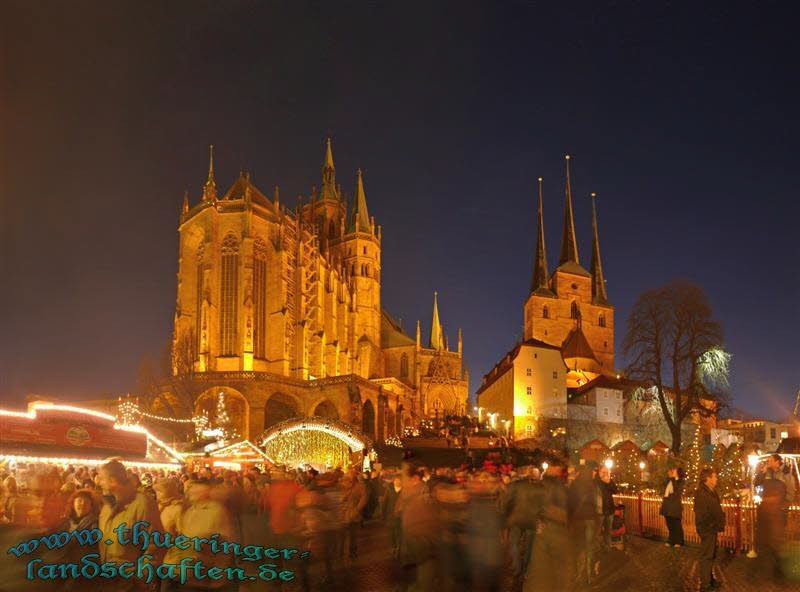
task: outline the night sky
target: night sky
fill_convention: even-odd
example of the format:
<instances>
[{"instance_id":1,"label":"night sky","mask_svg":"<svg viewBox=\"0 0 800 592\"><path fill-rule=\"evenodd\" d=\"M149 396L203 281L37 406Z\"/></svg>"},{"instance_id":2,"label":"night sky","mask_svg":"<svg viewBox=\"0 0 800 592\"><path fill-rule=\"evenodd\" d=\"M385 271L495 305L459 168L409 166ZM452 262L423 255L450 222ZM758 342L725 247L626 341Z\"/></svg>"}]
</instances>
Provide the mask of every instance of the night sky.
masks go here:
<instances>
[{"instance_id":1,"label":"night sky","mask_svg":"<svg viewBox=\"0 0 800 592\"><path fill-rule=\"evenodd\" d=\"M486 370L519 339L535 245L535 178L544 176L546 237L551 272L558 256L564 191L563 154L573 154L573 186L582 264L590 260L590 191L597 192L601 242L610 300L616 307L617 343L621 345L627 314L639 293L680 277L695 281L707 290L733 356L732 392L736 406L770 418L789 414L798 385L798 164L798 36L790 2L700 8L701 3L431 2L388 3L324 2L12 2L0 1L0 282L0 400L17 406L29 392L79 399L133 391L140 359L157 353L169 338L174 307L178 217L184 188L196 203L206 172L208 144L216 145L218 186L225 192L243 167L265 193L278 183L285 204L319 184L324 137L332 136L338 181L351 196L357 167L362 167L370 212L383 227L383 301L411 334L417 317L429 332L432 292L439 290L441 315L452 344L462 326L473 394Z\"/></svg>"}]
</instances>

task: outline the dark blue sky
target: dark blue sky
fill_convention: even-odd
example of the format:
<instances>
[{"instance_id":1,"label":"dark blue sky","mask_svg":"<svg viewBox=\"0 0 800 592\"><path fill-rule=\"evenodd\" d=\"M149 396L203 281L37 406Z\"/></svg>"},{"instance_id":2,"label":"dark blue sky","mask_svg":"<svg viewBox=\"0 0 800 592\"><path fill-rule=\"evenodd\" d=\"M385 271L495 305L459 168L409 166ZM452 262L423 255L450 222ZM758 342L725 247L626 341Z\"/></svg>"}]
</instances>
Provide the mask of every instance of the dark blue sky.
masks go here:
<instances>
[{"instance_id":1,"label":"dark blue sky","mask_svg":"<svg viewBox=\"0 0 800 592\"><path fill-rule=\"evenodd\" d=\"M535 241L535 177L544 176L546 236L552 270L560 241L564 152L573 154L577 225L583 262L589 260L589 191L597 191L604 264L621 344L629 309L639 293L681 276L706 288L733 355L733 393L737 406L769 417L788 414L800 379L797 356L798 305L797 240L798 38L790 3L706 6L695 3L562 3L482 2L411 3L299 2L5 2L0 33L0 213L3 288L0 292L0 399L17 403L28 391L86 398L132 390L140 358L159 349L169 336L175 296L177 218L184 188L197 200L207 164L207 144L217 145L218 182L226 188L243 166L264 191L279 183L285 202L318 182L324 137L332 134L339 182L351 193L356 167L363 168L370 212L384 228L383 293L385 306L410 329L418 317L429 327L432 291L439 290L442 317L452 341L462 326L474 393L482 375L519 336Z\"/></svg>"}]
</instances>

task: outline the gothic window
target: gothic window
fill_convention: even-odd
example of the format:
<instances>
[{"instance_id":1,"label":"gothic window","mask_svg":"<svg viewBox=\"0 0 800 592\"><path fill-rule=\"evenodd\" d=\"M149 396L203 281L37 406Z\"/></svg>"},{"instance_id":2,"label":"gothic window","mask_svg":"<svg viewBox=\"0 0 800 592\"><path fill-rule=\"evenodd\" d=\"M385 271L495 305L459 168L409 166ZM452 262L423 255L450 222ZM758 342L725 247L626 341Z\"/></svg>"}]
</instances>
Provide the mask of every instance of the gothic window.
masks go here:
<instances>
[{"instance_id":1,"label":"gothic window","mask_svg":"<svg viewBox=\"0 0 800 592\"><path fill-rule=\"evenodd\" d=\"M356 268L354 263L351 267L351 275L355 276Z\"/></svg>"},{"instance_id":2,"label":"gothic window","mask_svg":"<svg viewBox=\"0 0 800 592\"><path fill-rule=\"evenodd\" d=\"M526 394L528 395L532 395L532 388L531 386L527 386L526 389Z\"/></svg>"},{"instance_id":3,"label":"gothic window","mask_svg":"<svg viewBox=\"0 0 800 592\"><path fill-rule=\"evenodd\" d=\"M363 248L363 254L366 255L367 255L367 248L365 245Z\"/></svg>"},{"instance_id":4,"label":"gothic window","mask_svg":"<svg viewBox=\"0 0 800 592\"><path fill-rule=\"evenodd\" d=\"M266 296L267 250L265 244L259 238L254 245L253 284L253 335L254 357L259 358L266 358L266 327L267 323Z\"/></svg>"},{"instance_id":5,"label":"gothic window","mask_svg":"<svg viewBox=\"0 0 800 592\"><path fill-rule=\"evenodd\" d=\"M553 379L557 379L558 377L558 373L559 372L555 371L554 370L552 375Z\"/></svg>"},{"instance_id":6,"label":"gothic window","mask_svg":"<svg viewBox=\"0 0 800 592\"><path fill-rule=\"evenodd\" d=\"M199 359L199 355L201 351L202 343L202 315L203 293L203 245L201 244L198 249L197 254L196 281L196 310L195 319L196 359Z\"/></svg>"},{"instance_id":7,"label":"gothic window","mask_svg":"<svg viewBox=\"0 0 800 592\"><path fill-rule=\"evenodd\" d=\"M239 244L235 236L229 235L223 239L221 257L222 262L221 269L220 325L220 354L224 356L236 355L237 351L238 288Z\"/></svg>"},{"instance_id":8,"label":"gothic window","mask_svg":"<svg viewBox=\"0 0 800 592\"><path fill-rule=\"evenodd\" d=\"M433 405L434 409L438 411L442 410L443 406L443 404L441 400L437 398L437 399L434 400Z\"/></svg>"},{"instance_id":9,"label":"gothic window","mask_svg":"<svg viewBox=\"0 0 800 592\"><path fill-rule=\"evenodd\" d=\"M549 310L547 306L544 306L543 309L542 314L542 318L546 318L545 319L549 318Z\"/></svg>"},{"instance_id":10,"label":"gothic window","mask_svg":"<svg viewBox=\"0 0 800 592\"><path fill-rule=\"evenodd\" d=\"M404 378L408 376L408 355L404 353L400 357L400 377Z\"/></svg>"},{"instance_id":11,"label":"gothic window","mask_svg":"<svg viewBox=\"0 0 800 592\"><path fill-rule=\"evenodd\" d=\"M604 327L606 326L605 317L603 314L600 314L598 320L598 324L600 327Z\"/></svg>"},{"instance_id":12,"label":"gothic window","mask_svg":"<svg viewBox=\"0 0 800 592\"><path fill-rule=\"evenodd\" d=\"M571 308L571 318L573 319L577 319L579 314L578 306L576 301L572 301Z\"/></svg>"}]
</instances>

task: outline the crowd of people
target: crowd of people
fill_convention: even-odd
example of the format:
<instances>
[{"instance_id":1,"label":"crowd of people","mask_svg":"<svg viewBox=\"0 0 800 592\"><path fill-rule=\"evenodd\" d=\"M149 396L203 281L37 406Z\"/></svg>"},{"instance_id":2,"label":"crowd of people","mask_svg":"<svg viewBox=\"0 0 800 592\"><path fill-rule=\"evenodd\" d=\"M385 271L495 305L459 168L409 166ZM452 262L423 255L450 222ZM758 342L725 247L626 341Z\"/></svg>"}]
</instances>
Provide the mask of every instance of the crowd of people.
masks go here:
<instances>
[{"instance_id":1,"label":"crowd of people","mask_svg":"<svg viewBox=\"0 0 800 592\"><path fill-rule=\"evenodd\" d=\"M234 541L244 545L308 551L307 559L278 557L276 569L292 570L302 590L342 589L342 574L358 557L361 528L385 529L393 558L391 585L396 590L553 591L586 588L603 572L604 558L613 552L620 520L613 496L617 490L610 470L591 461L572 468L554 456L540 467L527 466L500 470L467 467L430 469L408 457L398 470L333 469L322 472L309 468L291 470L285 467L236 471L207 467L195 472L144 471L112 461L97 467L30 466L0 473L0 518L3 543L17 542L30 534L98 528L104 533L97 549L103 562L135 561L143 552L137 546L120 544L115 535L120 525L147 521L150 530L204 540ZM758 510L757 542L761 553L779 577L779 553L791 484L777 455L760 468L756 481L763 500ZM717 534L725 528L725 515L715 490L716 476L712 469L703 469L694 499L697 532L700 537L700 579L704 590L715 587L712 566L718 551ZM662 512L669 530L668 546L683 546L682 515L685 478L681 470L675 467L664 484ZM149 550L155 563L178 563L185 558L202 561L205 568L241 566L250 574L255 566L227 553L215 553L207 546L185 549ZM259 589L259 583L193 578L183 585L168 579L156 583L164 591ZM58 588L138 591L155 588L133 578L108 582L65 580ZM15 589L23 577L23 564L5 557L0 590L36 589L34 581ZM87 549L70 543L53 562L78 561Z\"/></svg>"}]
</instances>

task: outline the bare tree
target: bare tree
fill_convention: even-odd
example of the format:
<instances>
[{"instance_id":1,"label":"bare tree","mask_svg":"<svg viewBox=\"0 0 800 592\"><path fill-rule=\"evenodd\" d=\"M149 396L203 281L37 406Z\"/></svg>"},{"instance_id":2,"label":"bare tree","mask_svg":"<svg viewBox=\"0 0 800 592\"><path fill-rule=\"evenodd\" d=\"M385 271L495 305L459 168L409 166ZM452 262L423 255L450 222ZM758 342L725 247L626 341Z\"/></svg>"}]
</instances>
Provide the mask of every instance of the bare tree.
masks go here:
<instances>
[{"instance_id":1,"label":"bare tree","mask_svg":"<svg viewBox=\"0 0 800 592\"><path fill-rule=\"evenodd\" d=\"M629 317L624 346L624 352L629 363L626 370L629 378L640 381L654 393L664 419L672 436L672 450L677 454L681 447L681 425L691 417L708 417L713 415L728 401L724 390L730 357L722 348L722 327L712 316L712 312L706 293L697 285L684 281L676 281L658 289L648 291L640 295Z\"/></svg>"},{"instance_id":2,"label":"bare tree","mask_svg":"<svg viewBox=\"0 0 800 592\"><path fill-rule=\"evenodd\" d=\"M164 410L166 416L177 418L188 418L192 416L197 393L193 374L195 354L193 333L189 332L174 343L170 342L165 345L157 359L145 358L139 368L137 385L145 406L148 411L157 401Z\"/></svg>"}]
</instances>

